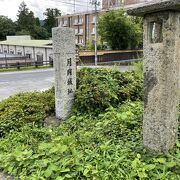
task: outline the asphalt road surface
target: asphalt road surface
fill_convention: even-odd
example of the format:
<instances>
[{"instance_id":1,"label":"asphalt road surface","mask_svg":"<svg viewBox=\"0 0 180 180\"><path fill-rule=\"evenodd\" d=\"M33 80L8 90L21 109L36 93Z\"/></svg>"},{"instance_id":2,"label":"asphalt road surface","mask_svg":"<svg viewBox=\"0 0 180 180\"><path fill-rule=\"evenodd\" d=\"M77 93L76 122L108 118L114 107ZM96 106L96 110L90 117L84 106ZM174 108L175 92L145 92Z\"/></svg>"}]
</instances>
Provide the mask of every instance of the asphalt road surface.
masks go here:
<instances>
[{"instance_id":1,"label":"asphalt road surface","mask_svg":"<svg viewBox=\"0 0 180 180\"><path fill-rule=\"evenodd\" d=\"M10 72L0 73L0 101L7 98L12 95L16 94L20 92L38 91L42 91L48 89L53 86L54 80L54 70L52 69L42 69L40 70L24 71L14 72ZM121 71L125 71L129 68L126 66L120 68ZM114 68L112 65L110 68Z\"/></svg>"},{"instance_id":2,"label":"asphalt road surface","mask_svg":"<svg viewBox=\"0 0 180 180\"><path fill-rule=\"evenodd\" d=\"M19 92L38 91L42 91L47 89L53 86L54 78L54 73L53 69L43 69L41 70L25 71L0 73L0 100L4 99Z\"/></svg>"}]
</instances>

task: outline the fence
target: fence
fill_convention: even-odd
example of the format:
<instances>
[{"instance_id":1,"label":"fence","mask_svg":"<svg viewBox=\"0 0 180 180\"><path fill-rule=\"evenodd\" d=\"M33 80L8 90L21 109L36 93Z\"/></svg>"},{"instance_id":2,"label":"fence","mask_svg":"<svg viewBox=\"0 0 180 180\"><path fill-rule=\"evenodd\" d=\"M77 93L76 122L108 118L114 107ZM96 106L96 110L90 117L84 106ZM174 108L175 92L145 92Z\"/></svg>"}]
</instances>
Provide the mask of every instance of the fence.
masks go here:
<instances>
[{"instance_id":1,"label":"fence","mask_svg":"<svg viewBox=\"0 0 180 180\"><path fill-rule=\"evenodd\" d=\"M99 51L98 54L98 64L102 65L105 64L125 64L125 65L135 61L139 61L139 59L142 59L143 55L143 51L141 50L127 50L125 51ZM4 68L8 69L9 68L15 68L20 69L21 67L36 66L34 67L45 66L53 66L53 58L51 58L47 61L40 60L38 61L33 60L35 59L30 59L27 57L8 57L4 58L0 57L0 69ZM81 65L85 64L86 65L90 64L90 65L94 64L94 52L80 52L76 51L76 57L77 65Z\"/></svg>"},{"instance_id":2,"label":"fence","mask_svg":"<svg viewBox=\"0 0 180 180\"><path fill-rule=\"evenodd\" d=\"M99 51L98 54L98 64L103 64L107 63L110 64L116 62L121 62L129 60L132 61L136 59L142 59L143 55L143 51L141 50L125 50L127 51L121 50L123 51ZM82 53L81 51L79 58L80 58L79 65L84 64L94 64L94 53L90 52L86 52Z\"/></svg>"},{"instance_id":3,"label":"fence","mask_svg":"<svg viewBox=\"0 0 180 180\"><path fill-rule=\"evenodd\" d=\"M53 66L53 60L47 61L36 61L32 59L19 59L19 58L15 60L14 58L12 59L9 58L5 59L0 59L0 69L16 68L19 69L22 67L26 67L33 66L37 68L40 66Z\"/></svg>"}]
</instances>

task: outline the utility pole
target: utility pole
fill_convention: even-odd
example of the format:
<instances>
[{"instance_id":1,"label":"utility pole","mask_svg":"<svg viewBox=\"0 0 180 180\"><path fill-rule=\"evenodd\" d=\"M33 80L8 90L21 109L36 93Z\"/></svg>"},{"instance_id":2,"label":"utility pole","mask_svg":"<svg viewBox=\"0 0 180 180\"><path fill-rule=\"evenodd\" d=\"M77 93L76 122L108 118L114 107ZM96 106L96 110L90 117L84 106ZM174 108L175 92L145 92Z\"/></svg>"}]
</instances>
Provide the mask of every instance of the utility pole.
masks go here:
<instances>
[{"instance_id":1,"label":"utility pole","mask_svg":"<svg viewBox=\"0 0 180 180\"><path fill-rule=\"evenodd\" d=\"M90 4L94 5L95 15L95 43L94 41L95 45L95 66L97 66L97 59L98 61L97 56L97 6L100 6L100 1L96 0L92 0L91 2L90 0Z\"/></svg>"}]
</instances>

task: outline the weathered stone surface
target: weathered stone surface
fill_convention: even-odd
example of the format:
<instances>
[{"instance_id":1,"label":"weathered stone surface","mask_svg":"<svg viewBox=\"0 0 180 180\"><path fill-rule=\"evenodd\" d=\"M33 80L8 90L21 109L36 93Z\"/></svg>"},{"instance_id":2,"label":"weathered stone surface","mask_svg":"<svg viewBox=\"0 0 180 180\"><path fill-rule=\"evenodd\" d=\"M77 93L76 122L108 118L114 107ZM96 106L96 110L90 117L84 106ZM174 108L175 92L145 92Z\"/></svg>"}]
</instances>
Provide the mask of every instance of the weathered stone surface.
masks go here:
<instances>
[{"instance_id":1,"label":"weathered stone surface","mask_svg":"<svg viewBox=\"0 0 180 180\"><path fill-rule=\"evenodd\" d=\"M56 117L63 120L67 118L70 114L73 103L74 97L74 93L76 89L76 70L75 49L75 34L73 29L69 28L64 28L56 27L58 28L53 28L52 35L53 33L53 45L54 57L55 77L55 87L56 107Z\"/></svg>"},{"instance_id":2,"label":"weathered stone surface","mask_svg":"<svg viewBox=\"0 0 180 180\"><path fill-rule=\"evenodd\" d=\"M46 118L45 119L43 123L43 126L46 127L52 127L60 125L61 121L58 121L60 120L55 117L55 116L51 116Z\"/></svg>"},{"instance_id":3,"label":"weathered stone surface","mask_svg":"<svg viewBox=\"0 0 180 180\"><path fill-rule=\"evenodd\" d=\"M146 3L141 6L132 8L133 9L128 10L128 14L138 16L144 16L144 88L144 108L143 135L144 146L153 151L161 153L162 152L166 152L174 147L176 140L178 129L178 118L179 90L180 64L179 59L180 61L180 0L163 0L159 1L155 1L151 3Z\"/></svg>"},{"instance_id":4,"label":"weathered stone surface","mask_svg":"<svg viewBox=\"0 0 180 180\"><path fill-rule=\"evenodd\" d=\"M156 152L166 152L174 146L176 140L178 127L178 111L179 95L178 88L180 51L180 23L179 25L180 12L169 12L164 11L164 12L155 13L146 15L144 21L144 72L145 78L144 82L145 98L145 108L144 117L143 132L144 144L147 148ZM151 41L152 37L151 36L157 37L161 35L155 35L161 32L158 24L162 25L162 41L158 42ZM149 26L153 21L153 29ZM158 27L157 33L155 27Z\"/></svg>"},{"instance_id":5,"label":"weathered stone surface","mask_svg":"<svg viewBox=\"0 0 180 180\"><path fill-rule=\"evenodd\" d=\"M137 6L128 10L127 12L129 15L138 16L144 16L146 14L163 11L171 10L176 11L180 11L180 0L157 0L155 1L150 2L152 3L148 3L138 6Z\"/></svg>"}]
</instances>

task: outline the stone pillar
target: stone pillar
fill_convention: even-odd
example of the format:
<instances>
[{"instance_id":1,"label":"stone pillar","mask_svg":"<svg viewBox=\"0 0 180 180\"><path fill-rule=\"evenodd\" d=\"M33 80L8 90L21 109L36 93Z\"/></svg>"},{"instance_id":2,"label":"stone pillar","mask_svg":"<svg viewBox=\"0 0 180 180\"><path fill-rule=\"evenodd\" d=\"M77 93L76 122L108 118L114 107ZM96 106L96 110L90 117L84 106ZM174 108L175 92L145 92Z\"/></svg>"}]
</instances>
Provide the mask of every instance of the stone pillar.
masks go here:
<instances>
[{"instance_id":1,"label":"stone pillar","mask_svg":"<svg viewBox=\"0 0 180 180\"><path fill-rule=\"evenodd\" d=\"M71 112L72 104L73 106L74 97L74 93L76 89L76 70L75 49L75 34L73 29L69 28L64 28L56 27L58 28L53 28L52 32L53 42L54 61L55 75L55 97L56 117L59 119L63 120L67 118Z\"/></svg>"},{"instance_id":2,"label":"stone pillar","mask_svg":"<svg viewBox=\"0 0 180 180\"><path fill-rule=\"evenodd\" d=\"M178 81L179 77L180 45L180 0L168 0L164 1L160 1L148 4L128 10L128 14L133 15L140 16L144 16L144 109L143 138L144 146L150 150L154 151L159 153L166 152L174 147L176 140L178 128L178 112L179 96Z\"/></svg>"}]
</instances>

